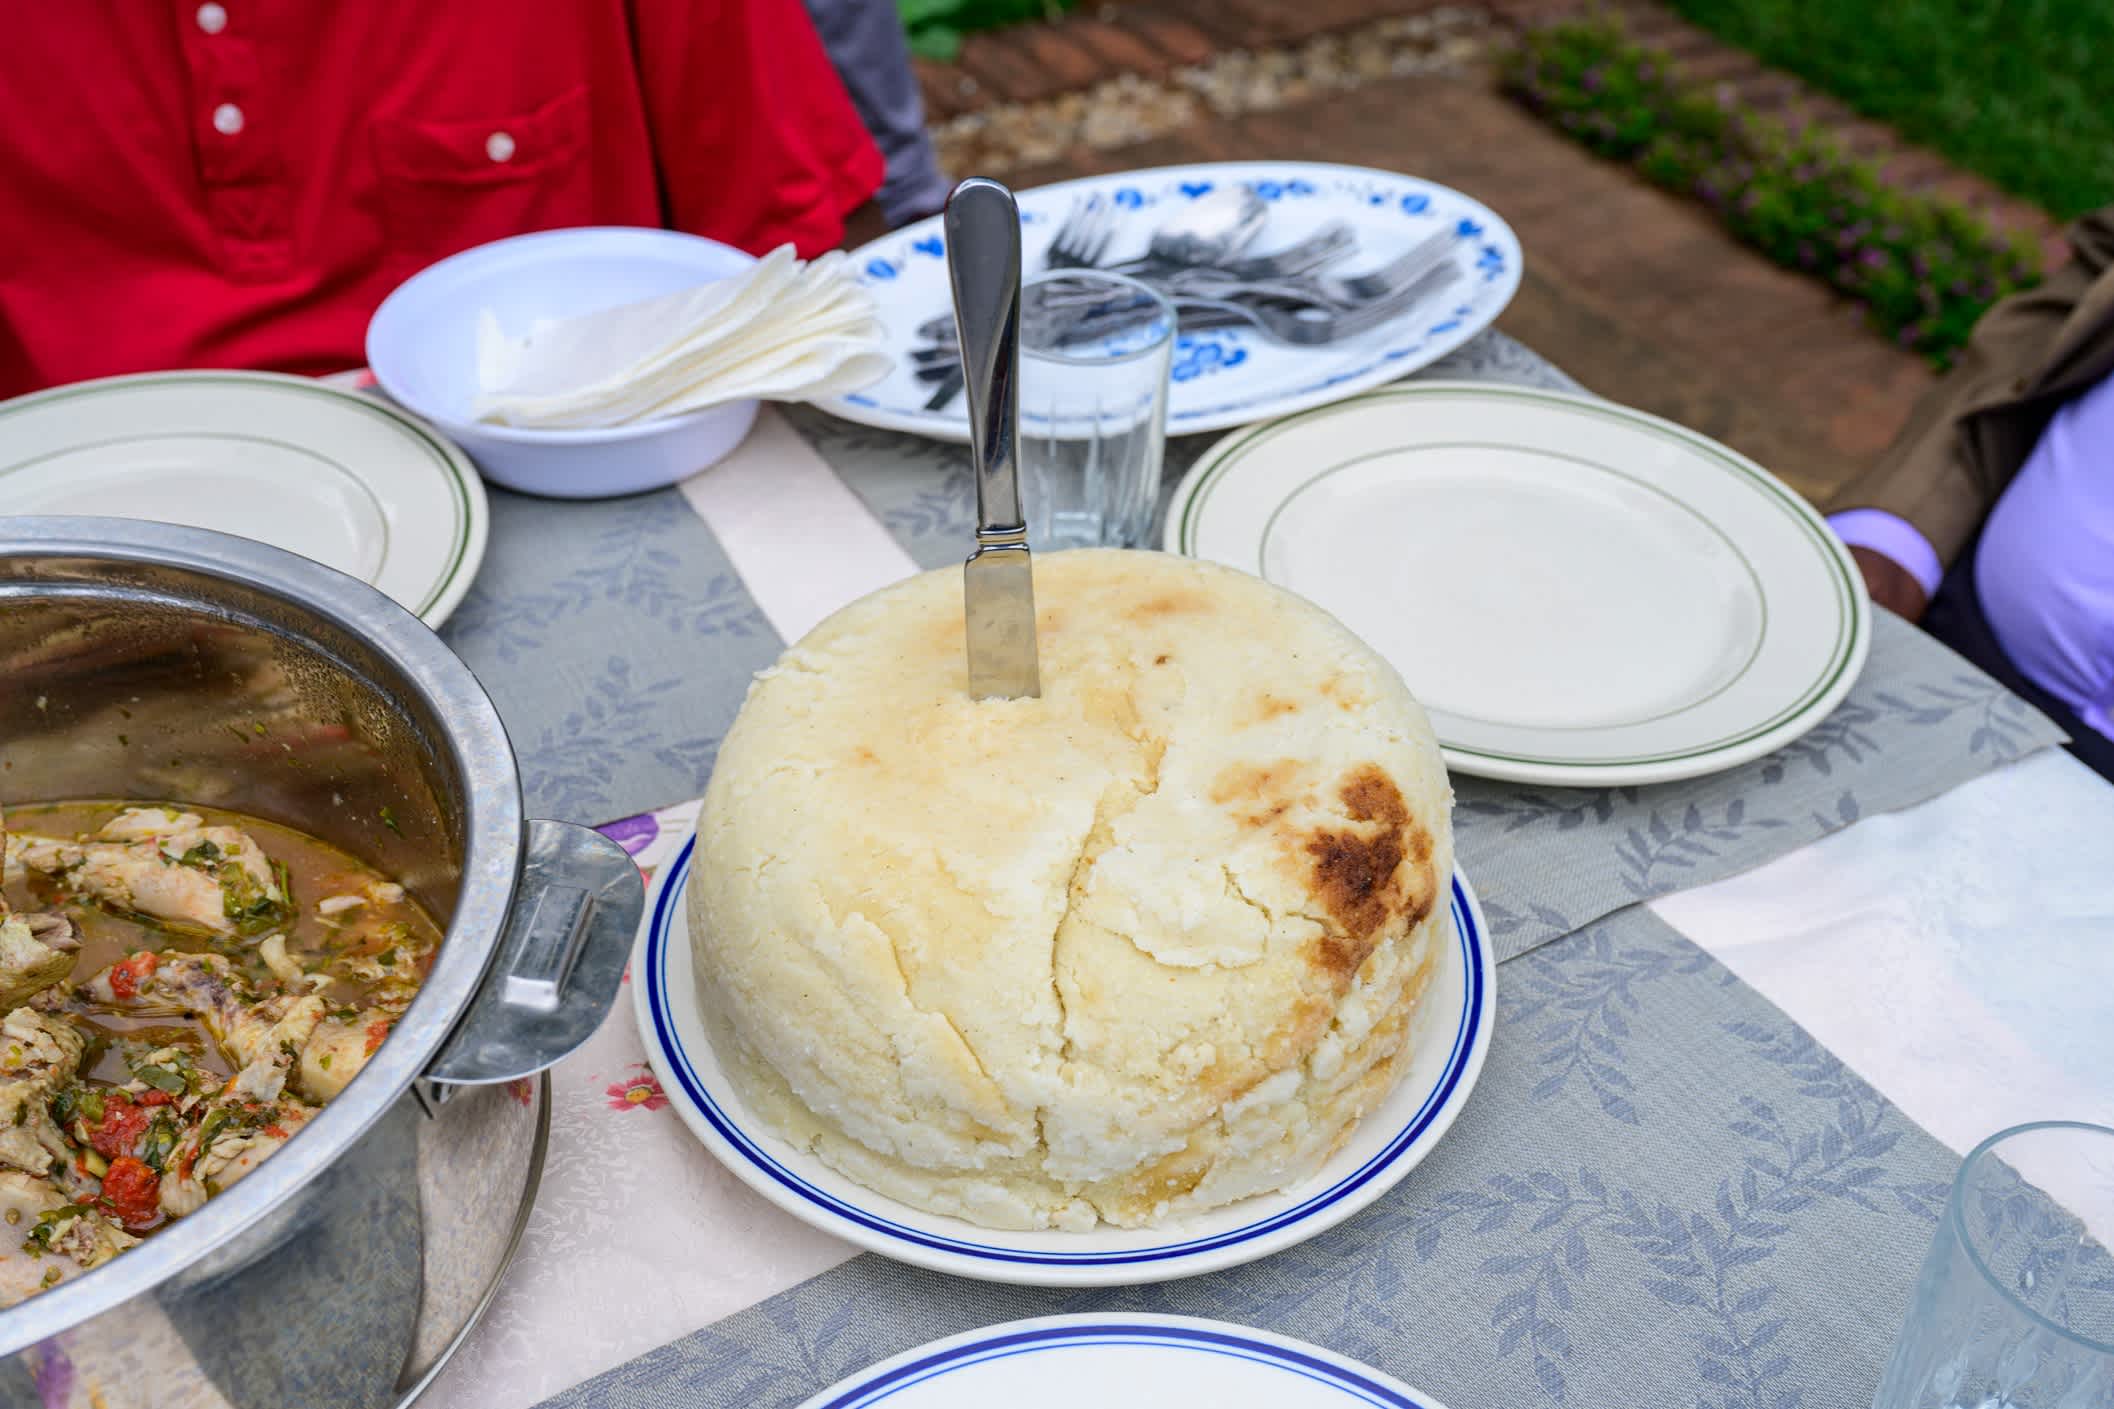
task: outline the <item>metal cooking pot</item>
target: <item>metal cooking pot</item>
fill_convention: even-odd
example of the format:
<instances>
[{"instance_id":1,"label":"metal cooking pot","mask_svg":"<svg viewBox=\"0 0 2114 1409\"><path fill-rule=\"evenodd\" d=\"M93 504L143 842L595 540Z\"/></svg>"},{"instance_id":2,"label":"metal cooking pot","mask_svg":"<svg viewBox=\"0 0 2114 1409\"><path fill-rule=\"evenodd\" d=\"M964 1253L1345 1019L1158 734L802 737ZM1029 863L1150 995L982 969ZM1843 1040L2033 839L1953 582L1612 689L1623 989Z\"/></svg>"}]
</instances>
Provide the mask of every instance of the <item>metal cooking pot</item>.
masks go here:
<instances>
[{"instance_id":1,"label":"metal cooking pot","mask_svg":"<svg viewBox=\"0 0 2114 1409\"><path fill-rule=\"evenodd\" d=\"M621 847L580 826L524 819L514 758L498 715L470 671L415 617L361 582L284 551L207 531L117 519L0 517L0 799L10 804L83 797L159 799L232 808L321 835L403 882L447 928L426 986L367 1066L293 1141L226 1193L113 1261L0 1313L0 1405L389 1406L417 1395L476 1320L504 1271L534 1198L549 1129L549 1085L530 1079L587 1039L611 1006L644 903L641 877Z\"/></svg>"}]
</instances>

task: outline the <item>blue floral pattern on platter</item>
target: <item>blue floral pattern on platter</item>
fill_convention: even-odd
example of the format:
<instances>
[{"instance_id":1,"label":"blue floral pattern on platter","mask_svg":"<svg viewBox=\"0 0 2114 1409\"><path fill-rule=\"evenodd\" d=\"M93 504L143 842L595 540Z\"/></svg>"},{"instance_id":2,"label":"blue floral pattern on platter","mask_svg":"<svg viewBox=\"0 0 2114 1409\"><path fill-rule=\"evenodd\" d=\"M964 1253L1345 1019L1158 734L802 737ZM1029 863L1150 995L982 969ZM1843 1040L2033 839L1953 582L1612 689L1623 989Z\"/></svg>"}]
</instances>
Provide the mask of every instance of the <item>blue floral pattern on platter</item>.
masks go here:
<instances>
[{"instance_id":1,"label":"blue floral pattern on platter","mask_svg":"<svg viewBox=\"0 0 2114 1409\"><path fill-rule=\"evenodd\" d=\"M1233 184L1245 185L1270 204L1271 219L1256 249L1289 243L1328 220L1345 220L1359 233L1360 249L1345 266L1369 268L1436 229L1453 229L1462 281L1452 286L1456 301L1441 314L1421 305L1394 323L1330 347L1292 348L1239 329L1177 348L1167 415L1170 434L1208 432L1331 401L1429 365L1489 326L1509 301L1522 274L1518 239L1498 215L1458 191L1407 176L1362 168L1288 163L1234 163L1148 170L1065 183L1020 193L1026 267L1039 270L1043 249L1077 198L1094 194L1114 208L1116 232L1110 258L1135 256L1171 212ZM948 307L943 247L935 219L882 238L853 255L859 278L875 295L885 322L906 351L917 326ZM865 424L961 441L967 434L961 400L938 412L924 410L931 388L915 379L905 355L895 373L873 388L824 403L827 410Z\"/></svg>"},{"instance_id":2,"label":"blue floral pattern on platter","mask_svg":"<svg viewBox=\"0 0 2114 1409\"><path fill-rule=\"evenodd\" d=\"M1169 375L1173 382L1180 383L1234 368L1243 364L1249 356L1245 336L1236 330L1219 330L1211 333L1183 334L1177 336Z\"/></svg>"}]
</instances>

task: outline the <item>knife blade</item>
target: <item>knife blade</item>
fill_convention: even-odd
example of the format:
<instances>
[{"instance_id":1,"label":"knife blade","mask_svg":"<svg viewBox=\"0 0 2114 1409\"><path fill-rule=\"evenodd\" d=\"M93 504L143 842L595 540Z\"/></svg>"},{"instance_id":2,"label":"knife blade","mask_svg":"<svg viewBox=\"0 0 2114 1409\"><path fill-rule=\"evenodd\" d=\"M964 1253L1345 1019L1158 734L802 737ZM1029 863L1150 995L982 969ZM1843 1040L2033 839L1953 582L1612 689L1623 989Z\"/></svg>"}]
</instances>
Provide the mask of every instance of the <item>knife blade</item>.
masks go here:
<instances>
[{"instance_id":1,"label":"knife blade","mask_svg":"<svg viewBox=\"0 0 2114 1409\"><path fill-rule=\"evenodd\" d=\"M1012 193L999 182L971 177L955 187L944 210L943 227L966 390L978 513L977 548L964 565L964 600L969 690L975 698L1038 697L1040 692L1032 564L1018 485L1018 347L1021 264L1019 213Z\"/></svg>"}]
</instances>

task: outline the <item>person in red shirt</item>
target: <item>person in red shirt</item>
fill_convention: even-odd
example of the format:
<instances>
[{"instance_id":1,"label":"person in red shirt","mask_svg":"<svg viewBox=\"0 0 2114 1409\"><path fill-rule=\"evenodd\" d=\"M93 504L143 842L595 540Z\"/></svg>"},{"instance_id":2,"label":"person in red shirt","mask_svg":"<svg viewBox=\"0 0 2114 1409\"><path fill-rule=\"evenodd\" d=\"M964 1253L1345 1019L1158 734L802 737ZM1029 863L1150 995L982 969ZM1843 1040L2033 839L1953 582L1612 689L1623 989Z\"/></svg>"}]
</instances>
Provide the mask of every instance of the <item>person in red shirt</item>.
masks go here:
<instances>
[{"instance_id":1,"label":"person in red shirt","mask_svg":"<svg viewBox=\"0 0 2114 1409\"><path fill-rule=\"evenodd\" d=\"M184 367L243 367L319 375L359 365L366 321L384 295L419 268L475 244L538 229L594 224L667 225L761 253L788 241L808 257L840 242L844 218L879 186L883 165L798 0L362 0L71 0L12 11L0 63L0 343L0 397L105 374Z\"/></svg>"}]
</instances>

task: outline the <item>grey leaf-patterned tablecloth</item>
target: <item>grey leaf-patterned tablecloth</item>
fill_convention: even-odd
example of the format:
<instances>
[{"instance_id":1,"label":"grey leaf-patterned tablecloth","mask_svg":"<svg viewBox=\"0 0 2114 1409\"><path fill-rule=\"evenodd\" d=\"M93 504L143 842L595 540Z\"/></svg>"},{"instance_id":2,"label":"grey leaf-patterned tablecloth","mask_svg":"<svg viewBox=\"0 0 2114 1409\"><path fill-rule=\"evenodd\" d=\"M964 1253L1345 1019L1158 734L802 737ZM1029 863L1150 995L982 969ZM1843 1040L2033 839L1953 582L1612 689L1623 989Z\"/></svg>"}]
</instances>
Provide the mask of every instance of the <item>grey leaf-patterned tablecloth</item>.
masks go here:
<instances>
[{"instance_id":1,"label":"grey leaf-patterned tablecloth","mask_svg":"<svg viewBox=\"0 0 2114 1409\"><path fill-rule=\"evenodd\" d=\"M1566 791L1456 779L1459 855L1480 893L1504 961L1491 1057L1464 1116L1424 1165L1367 1212L1309 1243L1242 1269L1156 1288L1078 1293L1009 1290L911 1270L869 1255L567 1392L556 1406L792 1405L832 1380L911 1345L999 1319L1064 1310L1136 1308L1216 1316L1302 1335L1398 1374L1451 1404L1809 1409L1866 1404L1955 1160L1768 1003L1636 902L1750 868L1872 813L1911 805L2061 738L2045 719L1944 648L1881 612L1868 668L1846 703L1808 736L1765 760L1713 778L1647 788ZM558 505L494 493L493 545L476 587L445 633L492 691L519 751L532 810L594 823L699 794L750 676L782 647L709 531L675 490L628 500ZM964 451L796 412L793 422L922 566L957 562L969 537L973 493ZM1576 387L1530 351L1491 332L1424 374ZM1169 484L1205 446L1170 445Z\"/></svg>"},{"instance_id":2,"label":"grey leaf-patterned tablecloth","mask_svg":"<svg viewBox=\"0 0 2114 1409\"><path fill-rule=\"evenodd\" d=\"M1499 1018L1486 1067L1460 1122L1402 1184L1363 1213L1310 1241L1245 1268L1157 1286L1068 1293L967 1282L867 1255L547 1401L564 1409L783 1409L870 1363L938 1337L1021 1316L1132 1309L1220 1318L1306 1337L1399 1376L1455 1409L1569 1405L1629 1409L1864 1409L1897 1329L1956 1160L1766 1001L1643 907L1632 907L1502 969Z\"/></svg>"}]
</instances>

